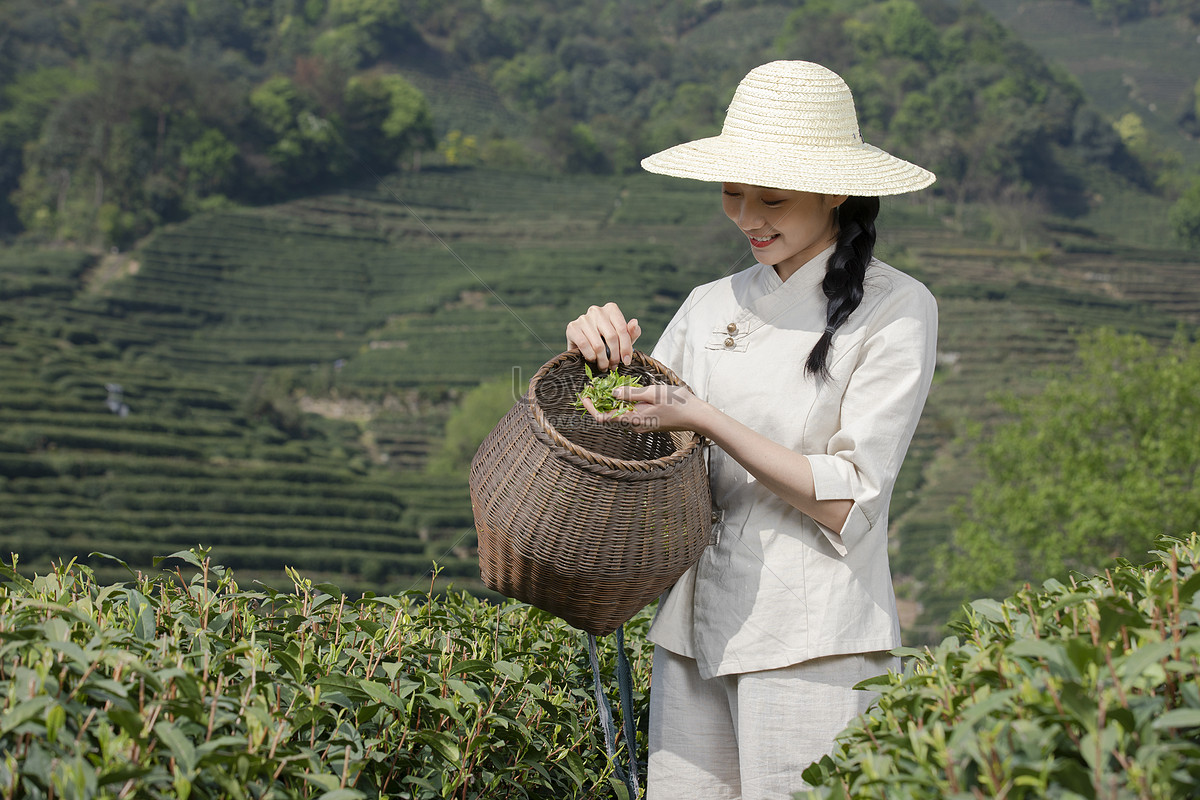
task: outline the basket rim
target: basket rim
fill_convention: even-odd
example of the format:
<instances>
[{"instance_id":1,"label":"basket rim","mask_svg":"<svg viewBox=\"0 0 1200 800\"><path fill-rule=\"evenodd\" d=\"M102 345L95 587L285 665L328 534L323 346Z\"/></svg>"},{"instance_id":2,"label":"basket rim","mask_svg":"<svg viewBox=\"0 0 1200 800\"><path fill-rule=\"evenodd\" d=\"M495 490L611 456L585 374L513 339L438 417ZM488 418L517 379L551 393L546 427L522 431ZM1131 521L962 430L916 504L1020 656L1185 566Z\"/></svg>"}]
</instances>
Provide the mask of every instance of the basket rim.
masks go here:
<instances>
[{"instance_id":1,"label":"basket rim","mask_svg":"<svg viewBox=\"0 0 1200 800\"><path fill-rule=\"evenodd\" d=\"M685 444L668 455L646 460L614 459L580 446L563 436L548 419L537 401L536 389L541 380L552 371L571 361L583 363L584 359L580 351L573 350L562 353L545 363L530 380L526 397L535 422L555 444L587 462L615 470L645 473L675 466L693 455L693 451L703 446L705 438L693 431L683 431L692 434ZM640 366L652 369L672 384L691 390L674 372L657 360L639 350L634 350L632 358Z\"/></svg>"}]
</instances>

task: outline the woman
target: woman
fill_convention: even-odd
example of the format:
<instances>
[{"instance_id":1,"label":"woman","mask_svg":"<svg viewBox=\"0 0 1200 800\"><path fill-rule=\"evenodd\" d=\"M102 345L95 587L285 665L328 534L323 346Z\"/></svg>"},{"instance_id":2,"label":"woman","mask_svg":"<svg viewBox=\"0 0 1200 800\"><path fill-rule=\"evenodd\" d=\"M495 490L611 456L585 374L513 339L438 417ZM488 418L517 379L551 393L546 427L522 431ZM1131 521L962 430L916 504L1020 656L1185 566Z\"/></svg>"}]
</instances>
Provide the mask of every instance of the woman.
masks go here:
<instances>
[{"instance_id":1,"label":"woman","mask_svg":"<svg viewBox=\"0 0 1200 800\"><path fill-rule=\"evenodd\" d=\"M787 798L804 786L801 771L832 749L834 736L875 697L852 686L898 665L889 651L901 644L886 551L889 497L928 393L934 367L937 314L935 300L921 283L872 257L879 196L918 190L934 182L932 173L862 142L850 91L838 75L814 63L790 61L756 67L738 86L720 135L678 145L641 162L651 172L721 183L723 210L746 236L759 264L693 290L651 352L694 390L657 386L623 391L636 405L621 421L646 428L695 430L711 440L709 471L714 500L724 514L719 538L663 598L649 635L654 647L647 799ZM641 327L612 303L591 309L567 326L568 345L602 368L629 361Z\"/></svg>"}]
</instances>

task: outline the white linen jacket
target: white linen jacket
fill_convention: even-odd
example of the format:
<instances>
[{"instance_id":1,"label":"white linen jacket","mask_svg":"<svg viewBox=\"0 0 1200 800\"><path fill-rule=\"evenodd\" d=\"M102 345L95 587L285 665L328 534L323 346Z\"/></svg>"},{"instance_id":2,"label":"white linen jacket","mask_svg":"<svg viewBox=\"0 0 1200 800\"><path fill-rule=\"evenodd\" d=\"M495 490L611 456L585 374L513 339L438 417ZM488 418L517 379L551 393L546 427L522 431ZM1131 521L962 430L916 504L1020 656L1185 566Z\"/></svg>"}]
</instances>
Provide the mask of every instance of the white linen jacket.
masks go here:
<instances>
[{"instance_id":1,"label":"white linen jacket","mask_svg":"<svg viewBox=\"0 0 1200 800\"><path fill-rule=\"evenodd\" d=\"M783 282L772 267L761 263L693 290L658 341L651 355L675 371L701 399L771 439L809 457L818 499L852 499L853 507L840 532L825 528L763 487L746 470L716 446L709 448L709 474L715 504L725 512L722 535L662 598L648 638L668 650L697 660L702 677L783 667L821 656L887 650L900 645L900 631L888 560L888 512L892 489L930 388L936 356L937 308L932 294L917 280L875 259L867 269L862 303L835 334L828 361L831 377L823 382L805 374L805 360L825 328L826 299L820 287L831 246Z\"/></svg>"}]
</instances>

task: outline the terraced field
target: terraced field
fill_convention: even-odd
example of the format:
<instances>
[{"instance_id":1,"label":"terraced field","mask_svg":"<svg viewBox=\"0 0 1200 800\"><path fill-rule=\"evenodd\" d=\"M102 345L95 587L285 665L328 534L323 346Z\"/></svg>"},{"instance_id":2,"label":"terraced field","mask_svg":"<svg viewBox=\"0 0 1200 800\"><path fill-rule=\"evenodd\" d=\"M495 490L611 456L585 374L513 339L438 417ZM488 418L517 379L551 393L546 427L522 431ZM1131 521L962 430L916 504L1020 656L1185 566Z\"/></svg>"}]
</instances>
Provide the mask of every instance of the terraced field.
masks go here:
<instances>
[{"instance_id":1,"label":"terraced field","mask_svg":"<svg viewBox=\"0 0 1200 800\"><path fill-rule=\"evenodd\" d=\"M355 591L406 588L426 574L436 558L450 580L475 574L474 560L452 543L470 540L471 518L457 482L373 468L356 426L313 416L302 432L289 434L243 413L245 389L235 380L215 380L214 360L164 359L198 330L173 323L187 317L199 291L167 296L152 270L145 296L156 297L154 310L97 314L91 297L78 295L89 261L73 253L4 251L0 269L6 311L0 321L0 553L16 552L24 566L43 570L50 560L77 557L118 580L124 570L92 552L107 553L137 568L149 568L154 557L200 545L212 548L220 562L238 568L245 578L281 584L285 562L320 580L334 580ZM195 348L210 357L211 348Z\"/></svg>"},{"instance_id":2,"label":"terraced field","mask_svg":"<svg viewBox=\"0 0 1200 800\"><path fill-rule=\"evenodd\" d=\"M268 208L223 212L163 231L131 254L97 256L61 251L0 250L0 552L14 551L30 567L99 550L146 569L153 557L202 543L242 575L282 584L285 563L354 591L392 591L426 579L435 559L452 582L478 588L472 521L464 476L431 476L423 468L460 393L486 379L515 375L518 384L562 348L562 324L593 302L614 299L643 322L647 350L690 287L749 264L744 246L721 215L711 187L643 175L609 179L548 177L492 171L427 170L346 191ZM973 473L961 435L970 423L994 420L993 391L1034 391L1042 373L1069 362L1075 332L1103 324L1165 338L1180 324L1200 323L1200 291L1193 287L1197 258L1188 253L1131 248L1071 225L1037 231L1025 253L953 232L940 221L943 209L896 199L887 212L880 256L926 280L942 306L941 359L933 391L894 505L895 568L904 591L920 597L929 546L950 531L952 506L969 488ZM98 568L121 569L92 557Z\"/></svg>"}]
</instances>

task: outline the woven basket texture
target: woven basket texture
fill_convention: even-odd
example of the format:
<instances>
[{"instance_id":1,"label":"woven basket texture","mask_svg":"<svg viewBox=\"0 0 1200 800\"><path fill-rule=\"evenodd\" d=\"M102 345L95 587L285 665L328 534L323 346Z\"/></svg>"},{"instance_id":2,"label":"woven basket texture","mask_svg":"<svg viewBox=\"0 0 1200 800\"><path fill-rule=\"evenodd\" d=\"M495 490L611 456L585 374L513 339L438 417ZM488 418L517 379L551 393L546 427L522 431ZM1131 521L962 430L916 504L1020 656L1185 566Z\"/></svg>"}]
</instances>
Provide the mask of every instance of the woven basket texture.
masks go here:
<instances>
[{"instance_id":1,"label":"woven basket texture","mask_svg":"<svg viewBox=\"0 0 1200 800\"><path fill-rule=\"evenodd\" d=\"M600 424L572 404L587 380L581 355L568 351L547 362L531 379L528 392L506 415L478 449L470 471L470 490L477 532L481 577L489 588L547 611L594 635L610 634L675 582L699 558L710 537L712 506L701 437L693 432L642 432L618 423ZM666 383L685 385L667 367L636 350L631 366L619 368L623 375L637 375L643 384Z\"/></svg>"}]
</instances>

